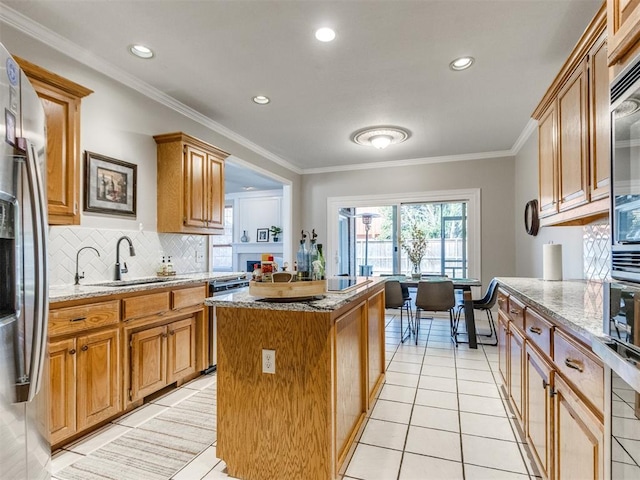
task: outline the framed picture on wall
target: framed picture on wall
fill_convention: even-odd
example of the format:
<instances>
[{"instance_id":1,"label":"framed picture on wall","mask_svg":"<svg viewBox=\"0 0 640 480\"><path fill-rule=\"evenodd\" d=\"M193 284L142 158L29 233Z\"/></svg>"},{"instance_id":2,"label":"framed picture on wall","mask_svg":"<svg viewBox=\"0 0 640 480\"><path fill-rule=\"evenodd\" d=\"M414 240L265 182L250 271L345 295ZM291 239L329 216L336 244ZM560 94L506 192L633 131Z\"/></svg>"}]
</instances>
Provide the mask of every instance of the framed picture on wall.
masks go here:
<instances>
[{"instance_id":1,"label":"framed picture on wall","mask_svg":"<svg viewBox=\"0 0 640 480\"><path fill-rule=\"evenodd\" d=\"M137 165L128 163L91 152L85 150L85 175L84 190L85 196L84 211L91 212L136 217Z\"/></svg>"},{"instance_id":2,"label":"framed picture on wall","mask_svg":"<svg viewBox=\"0 0 640 480\"><path fill-rule=\"evenodd\" d=\"M257 242L268 242L269 240L269 229L267 228L260 228L258 229L257 230Z\"/></svg>"}]
</instances>

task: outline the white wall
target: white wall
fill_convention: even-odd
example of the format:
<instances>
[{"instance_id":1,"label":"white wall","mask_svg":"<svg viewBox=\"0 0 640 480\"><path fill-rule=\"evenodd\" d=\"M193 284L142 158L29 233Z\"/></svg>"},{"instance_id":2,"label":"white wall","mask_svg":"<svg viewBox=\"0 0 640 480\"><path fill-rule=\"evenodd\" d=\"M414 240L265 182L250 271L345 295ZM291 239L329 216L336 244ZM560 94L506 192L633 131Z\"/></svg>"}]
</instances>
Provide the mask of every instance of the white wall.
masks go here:
<instances>
[{"instance_id":1,"label":"white wall","mask_svg":"<svg viewBox=\"0 0 640 480\"><path fill-rule=\"evenodd\" d=\"M326 244L327 197L385 194L396 194L404 192L419 192L481 188L482 281L485 286L495 276L515 276L514 213L513 197L514 157L492 159L430 164L306 175L302 178L302 188L304 192L304 202L302 213L304 230L317 229L319 243Z\"/></svg>"},{"instance_id":2,"label":"white wall","mask_svg":"<svg viewBox=\"0 0 640 480\"><path fill-rule=\"evenodd\" d=\"M527 277L542 278L542 245L551 242L563 245L563 278L568 279L583 278L584 265L583 256L583 228L579 226L547 227L540 228L538 235L534 237L527 234L524 227L524 210L527 202L538 197L538 134L536 129L526 142L516 157L515 168L515 254L516 261L515 275L519 277Z\"/></svg>"}]
</instances>

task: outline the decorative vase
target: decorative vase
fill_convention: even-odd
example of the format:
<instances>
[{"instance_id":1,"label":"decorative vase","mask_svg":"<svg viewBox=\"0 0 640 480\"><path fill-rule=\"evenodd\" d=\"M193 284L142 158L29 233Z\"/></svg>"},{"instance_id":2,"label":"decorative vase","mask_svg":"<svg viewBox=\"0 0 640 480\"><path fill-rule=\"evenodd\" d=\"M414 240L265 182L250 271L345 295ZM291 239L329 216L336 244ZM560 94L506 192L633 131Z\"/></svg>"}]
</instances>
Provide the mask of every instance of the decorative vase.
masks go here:
<instances>
[{"instance_id":1,"label":"decorative vase","mask_svg":"<svg viewBox=\"0 0 640 480\"><path fill-rule=\"evenodd\" d=\"M241 241L241 242L245 243L249 241L249 237L248 237L246 229L245 231L244 229L243 234L240 239Z\"/></svg>"},{"instance_id":2,"label":"decorative vase","mask_svg":"<svg viewBox=\"0 0 640 480\"><path fill-rule=\"evenodd\" d=\"M413 269L411 274L411 278L415 280L419 280L421 278L420 265L418 262L417 264L413 264Z\"/></svg>"}]
</instances>

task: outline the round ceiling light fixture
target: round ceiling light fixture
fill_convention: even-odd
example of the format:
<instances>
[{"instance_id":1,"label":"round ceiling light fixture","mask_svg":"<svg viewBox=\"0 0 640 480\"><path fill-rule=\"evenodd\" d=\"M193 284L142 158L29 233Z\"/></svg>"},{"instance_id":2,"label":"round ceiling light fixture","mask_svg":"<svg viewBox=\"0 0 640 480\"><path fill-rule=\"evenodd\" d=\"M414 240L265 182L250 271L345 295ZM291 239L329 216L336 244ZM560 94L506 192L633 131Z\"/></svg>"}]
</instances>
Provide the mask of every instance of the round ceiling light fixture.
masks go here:
<instances>
[{"instance_id":1,"label":"round ceiling light fixture","mask_svg":"<svg viewBox=\"0 0 640 480\"><path fill-rule=\"evenodd\" d=\"M253 102L260 105L265 105L269 103L270 103L270 99L267 97L263 95L258 95L253 97Z\"/></svg>"},{"instance_id":2,"label":"round ceiling light fixture","mask_svg":"<svg viewBox=\"0 0 640 480\"><path fill-rule=\"evenodd\" d=\"M458 71L464 70L472 66L475 60L473 57L468 56L464 57L460 57L452 61L449 66L451 70Z\"/></svg>"},{"instance_id":3,"label":"round ceiling light fixture","mask_svg":"<svg viewBox=\"0 0 640 480\"><path fill-rule=\"evenodd\" d=\"M403 142L408 139L410 135L408 131L399 127L387 126L379 126L377 127L370 127L359 131L354 134L352 140L359 145L372 146L377 149L384 149L393 144L398 144Z\"/></svg>"},{"instance_id":4,"label":"round ceiling light fixture","mask_svg":"<svg viewBox=\"0 0 640 480\"><path fill-rule=\"evenodd\" d=\"M315 33L315 35L316 39L322 42L330 42L334 40L336 35L335 31L333 29L326 27L325 27L318 29Z\"/></svg>"},{"instance_id":5,"label":"round ceiling light fixture","mask_svg":"<svg viewBox=\"0 0 640 480\"><path fill-rule=\"evenodd\" d=\"M144 45L140 44L129 45L129 52L135 56L144 59L149 59L154 57L154 52L148 47Z\"/></svg>"}]
</instances>

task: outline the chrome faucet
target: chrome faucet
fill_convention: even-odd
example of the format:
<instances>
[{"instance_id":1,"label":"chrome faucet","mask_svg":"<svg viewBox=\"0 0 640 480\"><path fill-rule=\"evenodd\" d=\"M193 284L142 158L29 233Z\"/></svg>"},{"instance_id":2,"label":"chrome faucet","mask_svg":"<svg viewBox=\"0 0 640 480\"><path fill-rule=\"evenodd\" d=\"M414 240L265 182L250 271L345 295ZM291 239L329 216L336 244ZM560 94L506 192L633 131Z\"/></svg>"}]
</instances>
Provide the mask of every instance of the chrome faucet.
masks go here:
<instances>
[{"instance_id":1,"label":"chrome faucet","mask_svg":"<svg viewBox=\"0 0 640 480\"><path fill-rule=\"evenodd\" d=\"M80 252L86 249L90 249L93 250L100 258L100 254L99 251L95 248L90 246L86 246L79 249L76 256L75 282L74 285L80 285L79 280L84 278L84 272L83 270L82 275L79 275L79 256Z\"/></svg>"},{"instance_id":2,"label":"chrome faucet","mask_svg":"<svg viewBox=\"0 0 640 480\"><path fill-rule=\"evenodd\" d=\"M115 276L114 280L121 280L121 274L129 272L125 261L124 266L121 270L120 263L119 250L121 241L126 240L129 244L129 248L130 256L135 256L135 250L132 243L131 239L127 236L121 236L117 242L116 253Z\"/></svg>"}]
</instances>

